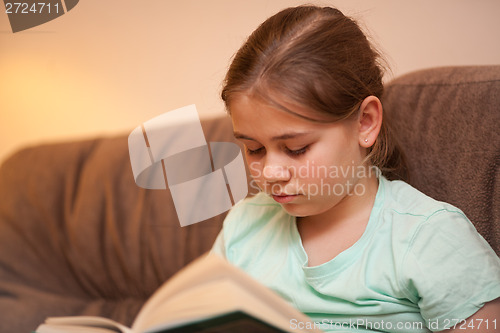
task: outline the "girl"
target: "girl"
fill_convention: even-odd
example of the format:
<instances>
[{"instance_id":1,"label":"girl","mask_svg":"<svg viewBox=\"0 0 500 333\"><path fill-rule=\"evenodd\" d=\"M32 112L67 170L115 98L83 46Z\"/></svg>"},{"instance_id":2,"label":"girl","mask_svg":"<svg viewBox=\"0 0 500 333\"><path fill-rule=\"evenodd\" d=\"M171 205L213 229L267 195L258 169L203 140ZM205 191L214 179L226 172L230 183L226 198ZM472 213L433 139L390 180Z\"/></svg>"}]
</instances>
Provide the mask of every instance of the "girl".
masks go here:
<instances>
[{"instance_id":1,"label":"girl","mask_svg":"<svg viewBox=\"0 0 500 333\"><path fill-rule=\"evenodd\" d=\"M275 291L301 311L308 315L325 331L349 331L424 332L444 330L467 318L469 326L456 331L496 331L500 325L500 260L459 209L448 204L431 199L402 181L389 181L404 174L404 159L383 118L380 99L383 91L382 72L378 64L378 56L355 22L333 8L303 6L284 10L265 21L248 39L235 56L226 76L222 97L232 118L234 134L245 146L247 163L254 181L263 192L236 204L228 215L212 251L223 256Z\"/></svg>"}]
</instances>

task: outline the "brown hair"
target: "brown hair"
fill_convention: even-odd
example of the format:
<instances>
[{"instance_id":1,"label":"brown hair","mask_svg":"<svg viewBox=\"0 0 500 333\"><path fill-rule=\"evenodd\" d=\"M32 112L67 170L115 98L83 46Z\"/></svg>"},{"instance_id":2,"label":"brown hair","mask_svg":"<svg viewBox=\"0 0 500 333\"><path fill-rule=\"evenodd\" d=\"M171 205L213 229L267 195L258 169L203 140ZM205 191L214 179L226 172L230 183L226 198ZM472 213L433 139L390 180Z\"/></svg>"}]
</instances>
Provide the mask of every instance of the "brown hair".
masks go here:
<instances>
[{"instance_id":1,"label":"brown hair","mask_svg":"<svg viewBox=\"0 0 500 333\"><path fill-rule=\"evenodd\" d=\"M383 93L382 70L379 61L380 57L356 23L335 8L311 6L300 6L283 10L263 22L249 37L234 57L225 78L221 96L229 113L232 98L239 93L253 94L286 111L292 112L271 97L278 96L292 104L302 106L314 112L316 117L297 115L312 121L338 121L356 114L363 100L372 95L381 98ZM389 131L387 120L384 118L378 138L370 149L367 159L371 164L379 167L384 175L391 179L406 178L407 170L403 153Z\"/></svg>"}]
</instances>

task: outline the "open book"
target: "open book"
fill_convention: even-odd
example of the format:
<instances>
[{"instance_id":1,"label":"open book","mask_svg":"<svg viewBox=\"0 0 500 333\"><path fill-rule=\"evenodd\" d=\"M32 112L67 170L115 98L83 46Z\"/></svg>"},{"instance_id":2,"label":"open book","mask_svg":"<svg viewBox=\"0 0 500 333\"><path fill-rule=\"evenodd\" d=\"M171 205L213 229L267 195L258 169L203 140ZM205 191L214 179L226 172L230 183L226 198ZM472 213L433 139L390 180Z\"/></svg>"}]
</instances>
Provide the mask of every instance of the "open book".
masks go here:
<instances>
[{"instance_id":1,"label":"open book","mask_svg":"<svg viewBox=\"0 0 500 333\"><path fill-rule=\"evenodd\" d=\"M207 332L315 332L315 330L309 330L291 329L291 323L303 323L302 327L315 327L309 318L294 308L272 291L261 285L245 273L214 254L206 254L187 266L162 285L142 307L131 328L126 327L110 319L88 316L62 317L50 317L36 329L36 333L110 333L114 332L125 333Z\"/></svg>"}]
</instances>

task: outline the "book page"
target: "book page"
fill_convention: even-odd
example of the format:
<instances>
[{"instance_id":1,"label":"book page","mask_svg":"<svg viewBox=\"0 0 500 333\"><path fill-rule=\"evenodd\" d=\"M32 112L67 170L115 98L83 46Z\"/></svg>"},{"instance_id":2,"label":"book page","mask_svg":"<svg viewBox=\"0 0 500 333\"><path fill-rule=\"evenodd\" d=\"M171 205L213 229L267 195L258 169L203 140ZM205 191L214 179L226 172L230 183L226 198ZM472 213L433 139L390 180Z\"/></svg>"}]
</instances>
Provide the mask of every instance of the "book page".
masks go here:
<instances>
[{"instance_id":1,"label":"book page","mask_svg":"<svg viewBox=\"0 0 500 333\"><path fill-rule=\"evenodd\" d=\"M147 318L146 327L137 327L137 331L159 331L167 328L174 327L180 324L205 320L213 317L226 315L237 311L245 313L250 316L278 327L283 330L289 329L289 323L288 318L284 317L277 311L254 295L249 293L235 282L229 279L213 281L209 284L190 289L173 297L150 313Z\"/></svg>"},{"instance_id":2,"label":"book page","mask_svg":"<svg viewBox=\"0 0 500 333\"><path fill-rule=\"evenodd\" d=\"M234 311L235 301L228 293L221 294L228 285L237 286L233 291L241 298L243 294L248 295L248 305L244 310L254 316L263 316L272 322L284 317L289 325L289 319L295 319L302 322L309 322L309 318L291 306L272 291L259 283L242 271L216 255L208 254L196 260L178 273L157 290L142 308L132 327L133 330L138 332L148 328L148 324L158 323L160 317L164 323L176 316L181 316L193 318L197 315L202 316L207 310L218 311ZM208 297L206 293L213 293ZM182 302L185 297L187 303ZM216 286L221 281L226 281Z\"/></svg>"},{"instance_id":3,"label":"book page","mask_svg":"<svg viewBox=\"0 0 500 333\"><path fill-rule=\"evenodd\" d=\"M36 329L35 333L113 333L121 331L112 330L104 328L94 327L79 326L65 325L57 325L59 324L52 325L46 324L42 324Z\"/></svg>"},{"instance_id":4,"label":"book page","mask_svg":"<svg viewBox=\"0 0 500 333\"><path fill-rule=\"evenodd\" d=\"M94 316L68 316L66 317L50 317L46 319L45 323L39 326L36 331L38 333L56 333L63 332L74 333L78 332L99 333L134 333L131 329L117 322L110 319Z\"/></svg>"}]
</instances>

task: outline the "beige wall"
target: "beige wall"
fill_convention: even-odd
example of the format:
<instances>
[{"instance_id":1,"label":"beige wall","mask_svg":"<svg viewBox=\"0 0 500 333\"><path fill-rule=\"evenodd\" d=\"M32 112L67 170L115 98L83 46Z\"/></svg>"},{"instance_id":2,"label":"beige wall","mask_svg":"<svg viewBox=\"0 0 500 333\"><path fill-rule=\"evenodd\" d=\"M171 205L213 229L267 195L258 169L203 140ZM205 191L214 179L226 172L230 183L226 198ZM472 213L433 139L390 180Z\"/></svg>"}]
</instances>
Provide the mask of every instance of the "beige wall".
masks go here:
<instances>
[{"instance_id":1,"label":"beige wall","mask_svg":"<svg viewBox=\"0 0 500 333\"><path fill-rule=\"evenodd\" d=\"M223 113L223 106L217 97L221 81L230 58L244 39L262 20L282 8L304 2L289 0L159 0L143 1L121 0L81 0L77 7L62 17L33 29L12 34L5 12L0 13L0 161L18 147L43 142L99 135L126 133L144 121L171 109L195 103L203 117L209 117ZM363 22L387 57L395 75L430 66L473 64L500 64L500 46L498 42L500 1L496 0L327 0L310 2L333 5Z\"/></svg>"}]
</instances>

